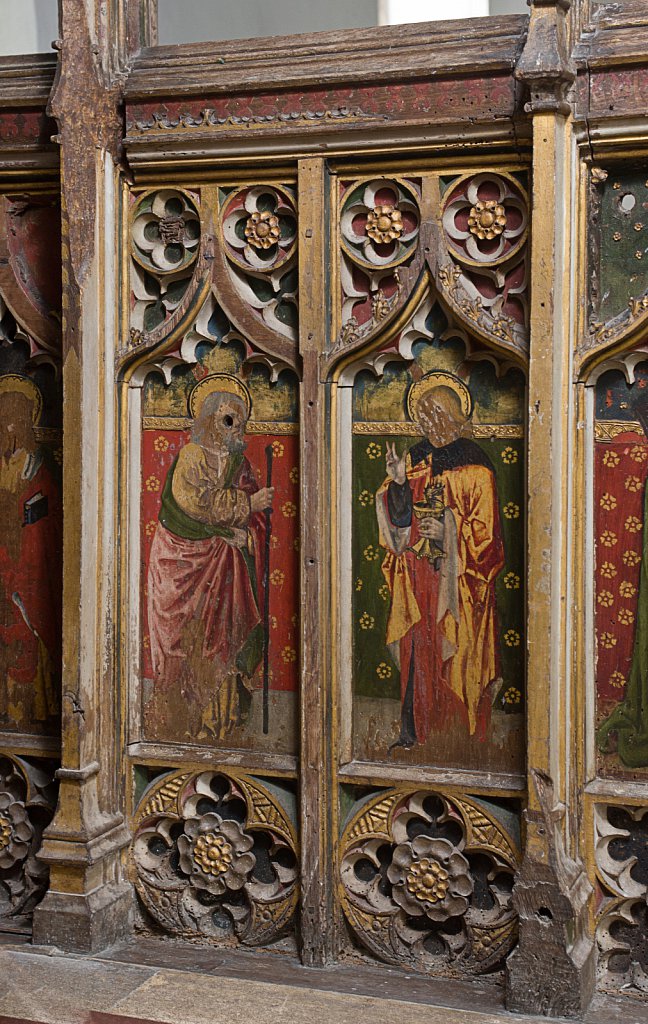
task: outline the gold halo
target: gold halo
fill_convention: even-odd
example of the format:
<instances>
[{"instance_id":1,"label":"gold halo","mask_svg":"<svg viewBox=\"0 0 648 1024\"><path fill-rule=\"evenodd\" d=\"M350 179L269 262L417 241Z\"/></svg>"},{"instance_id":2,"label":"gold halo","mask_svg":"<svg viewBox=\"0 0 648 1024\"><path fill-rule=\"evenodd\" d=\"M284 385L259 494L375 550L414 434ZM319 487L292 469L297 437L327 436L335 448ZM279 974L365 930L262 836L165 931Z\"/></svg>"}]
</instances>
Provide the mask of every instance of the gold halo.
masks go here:
<instances>
[{"instance_id":1,"label":"gold halo","mask_svg":"<svg viewBox=\"0 0 648 1024\"><path fill-rule=\"evenodd\" d=\"M190 393L188 402L190 414L195 420L199 414L203 404L208 395L214 393L228 393L238 398L244 403L246 410L246 420L251 416L252 400L248 388L236 377L227 373L212 373L202 379L195 385Z\"/></svg>"},{"instance_id":2,"label":"gold halo","mask_svg":"<svg viewBox=\"0 0 648 1024\"><path fill-rule=\"evenodd\" d=\"M15 374L8 374L0 376L0 396L12 392L23 394L33 402L32 422L35 427L40 420L42 413L43 405L43 401L41 393L39 389L33 381L25 377Z\"/></svg>"},{"instance_id":3,"label":"gold halo","mask_svg":"<svg viewBox=\"0 0 648 1024\"><path fill-rule=\"evenodd\" d=\"M414 382L409 389L407 397L407 410L411 420L415 422L415 411L418 404L428 392L440 386L446 387L454 392L459 399L462 412L467 420L472 415L473 407L471 394L465 382L453 374L443 371L434 371L426 374L418 381Z\"/></svg>"}]
</instances>

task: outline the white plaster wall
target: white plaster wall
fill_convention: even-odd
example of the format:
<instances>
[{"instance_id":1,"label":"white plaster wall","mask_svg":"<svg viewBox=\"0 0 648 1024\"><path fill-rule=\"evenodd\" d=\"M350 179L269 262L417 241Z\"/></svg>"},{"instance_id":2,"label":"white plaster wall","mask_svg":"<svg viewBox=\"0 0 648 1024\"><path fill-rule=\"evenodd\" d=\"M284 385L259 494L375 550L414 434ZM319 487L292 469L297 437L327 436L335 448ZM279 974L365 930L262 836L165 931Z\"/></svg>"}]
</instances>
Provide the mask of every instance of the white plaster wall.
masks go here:
<instances>
[{"instance_id":1,"label":"white plaster wall","mask_svg":"<svg viewBox=\"0 0 648 1024\"><path fill-rule=\"evenodd\" d=\"M58 37L58 9L57 0L0 0L0 56L25 53L51 52L51 42Z\"/></svg>"},{"instance_id":2,"label":"white plaster wall","mask_svg":"<svg viewBox=\"0 0 648 1024\"><path fill-rule=\"evenodd\" d=\"M159 42L163 44L252 37L359 27L370 27L379 24L392 24L484 16L489 14L528 13L527 0L352 0L240 0L165 0L159 0Z\"/></svg>"},{"instance_id":3,"label":"white plaster wall","mask_svg":"<svg viewBox=\"0 0 648 1024\"><path fill-rule=\"evenodd\" d=\"M159 0L159 43L191 42L362 27L377 25L482 16L489 14L523 13L528 10L526 0L352 0L285 0ZM50 52L52 42L57 36L57 0L0 0L0 56L23 53Z\"/></svg>"}]
</instances>

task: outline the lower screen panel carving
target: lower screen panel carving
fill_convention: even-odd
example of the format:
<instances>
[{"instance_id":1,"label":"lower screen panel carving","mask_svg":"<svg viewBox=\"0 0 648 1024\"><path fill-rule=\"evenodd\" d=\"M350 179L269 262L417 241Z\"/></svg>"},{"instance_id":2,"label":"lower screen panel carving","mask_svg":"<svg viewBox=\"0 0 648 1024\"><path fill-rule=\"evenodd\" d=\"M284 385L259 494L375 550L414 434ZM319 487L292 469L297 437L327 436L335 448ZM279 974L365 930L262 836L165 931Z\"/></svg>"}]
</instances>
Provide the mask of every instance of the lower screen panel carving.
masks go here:
<instances>
[{"instance_id":1,"label":"lower screen panel carving","mask_svg":"<svg viewBox=\"0 0 648 1024\"><path fill-rule=\"evenodd\" d=\"M162 774L146 788L135 814L133 826L132 864L133 880L145 912L145 930L170 934L189 940L255 946L268 945L293 933L298 896L298 857L294 795L286 786L219 769L200 772L174 771Z\"/></svg>"},{"instance_id":2,"label":"lower screen panel carving","mask_svg":"<svg viewBox=\"0 0 648 1024\"><path fill-rule=\"evenodd\" d=\"M341 840L339 890L343 913L354 941L382 961L426 972L455 976L485 973L500 968L517 940L517 918L511 902L514 873L520 859L517 817L514 812L480 798L459 796L440 790L398 789L378 792L351 805Z\"/></svg>"}]
</instances>

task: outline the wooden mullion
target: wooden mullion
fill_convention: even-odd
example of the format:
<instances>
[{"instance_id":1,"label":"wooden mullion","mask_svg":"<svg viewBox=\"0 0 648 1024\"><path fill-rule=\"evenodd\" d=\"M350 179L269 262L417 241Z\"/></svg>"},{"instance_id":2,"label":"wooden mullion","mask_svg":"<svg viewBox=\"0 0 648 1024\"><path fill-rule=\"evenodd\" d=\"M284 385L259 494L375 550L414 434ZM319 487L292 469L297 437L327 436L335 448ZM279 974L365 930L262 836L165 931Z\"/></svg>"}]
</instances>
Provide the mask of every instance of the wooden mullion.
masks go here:
<instances>
[{"instance_id":1,"label":"wooden mullion","mask_svg":"<svg viewBox=\"0 0 648 1024\"><path fill-rule=\"evenodd\" d=\"M330 809L332 786L327 749L330 732L328 703L329 653L329 522L327 422L328 388L319 381L320 354L327 330L328 271L326 261L326 164L320 157L298 162L299 237L300 351L303 363L300 416L301 555L301 695L300 706L301 740L300 783L301 865L301 954L304 965L321 966L331 958L333 949Z\"/></svg>"}]
</instances>

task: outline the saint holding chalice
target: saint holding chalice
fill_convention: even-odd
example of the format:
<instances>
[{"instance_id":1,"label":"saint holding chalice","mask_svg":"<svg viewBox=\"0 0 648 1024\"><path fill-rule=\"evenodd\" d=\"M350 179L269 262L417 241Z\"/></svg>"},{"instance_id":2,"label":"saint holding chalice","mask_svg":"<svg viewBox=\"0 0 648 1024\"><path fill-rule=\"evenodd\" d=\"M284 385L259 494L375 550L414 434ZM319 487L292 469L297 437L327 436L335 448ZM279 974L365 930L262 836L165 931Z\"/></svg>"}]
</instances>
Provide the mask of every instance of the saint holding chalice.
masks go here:
<instances>
[{"instance_id":1,"label":"saint holding chalice","mask_svg":"<svg viewBox=\"0 0 648 1024\"><path fill-rule=\"evenodd\" d=\"M497 644L495 582L504 562L495 476L490 459L472 438L472 399L466 383L452 373L441 371L428 373L410 386L407 399L408 413L424 438L399 456L395 442L387 444L386 479L375 495L381 545L386 549L382 570L391 594L386 641L401 676L401 731L394 746L408 748L426 741L432 728L439 729L458 717L464 722L469 735L484 739L490 719L490 693L500 674Z\"/></svg>"}]
</instances>

